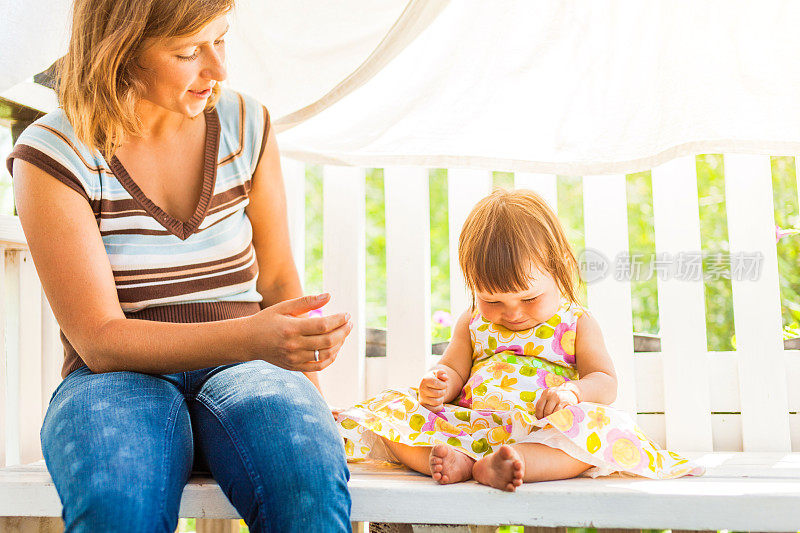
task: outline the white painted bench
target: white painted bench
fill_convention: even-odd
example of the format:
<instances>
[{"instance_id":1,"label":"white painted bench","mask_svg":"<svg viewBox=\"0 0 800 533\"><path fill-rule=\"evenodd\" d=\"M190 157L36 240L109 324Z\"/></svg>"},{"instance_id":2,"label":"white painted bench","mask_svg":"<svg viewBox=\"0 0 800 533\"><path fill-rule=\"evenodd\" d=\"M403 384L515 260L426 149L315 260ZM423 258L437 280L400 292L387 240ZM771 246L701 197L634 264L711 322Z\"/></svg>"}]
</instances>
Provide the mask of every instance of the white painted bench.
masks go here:
<instances>
[{"instance_id":1,"label":"white painted bench","mask_svg":"<svg viewBox=\"0 0 800 533\"><path fill-rule=\"evenodd\" d=\"M800 378L800 352L783 348L774 235L769 157L736 155L725 158L730 251L763 252L762 276L756 281L732 281L737 348L736 352L707 352L702 281L658 280L662 352L633 354L630 284L609 278L588 286L588 304L601 322L620 380L618 406L636 414L639 424L656 441L709 467L707 476L665 481L625 478L578 479L526 485L512 495L470 483L444 487L402 468L352 465L353 522L449 524L522 524L539 527L660 528L697 530L720 529L770 531L800 530L800 452L800 399L798 388L790 386ZM330 404L348 406L389 386L415 384L430 361L430 267L428 177L426 168L385 168L388 336L386 358L365 358L365 222L363 169L324 167L324 287L334 295L328 311L348 310L358 324L335 364L321 376ZM40 287L17 219L0 217L0 242L5 260L0 262L0 327L4 331L0 365L0 466L0 516L32 518L0 520L0 528L40 528L38 517L60 516L61 506L41 459L38 431L52 390L57 384L62 355L56 325ZM685 157L653 170L656 251L670 253L701 250L694 159ZM625 176L589 176L582 180L586 245L612 258L628 249ZM450 243L457 242L458 228L474 202L490 190L491 173L482 171L450 170ZM218 519L238 517L213 480L195 477L185 489L180 516ZM284 161L294 251L300 267L304 262L304 164ZM516 185L537 189L551 200L555 199L555 176L516 175ZM468 299L457 271L451 277L451 309L463 310ZM456 265L455 251L451 245L451 265Z\"/></svg>"}]
</instances>

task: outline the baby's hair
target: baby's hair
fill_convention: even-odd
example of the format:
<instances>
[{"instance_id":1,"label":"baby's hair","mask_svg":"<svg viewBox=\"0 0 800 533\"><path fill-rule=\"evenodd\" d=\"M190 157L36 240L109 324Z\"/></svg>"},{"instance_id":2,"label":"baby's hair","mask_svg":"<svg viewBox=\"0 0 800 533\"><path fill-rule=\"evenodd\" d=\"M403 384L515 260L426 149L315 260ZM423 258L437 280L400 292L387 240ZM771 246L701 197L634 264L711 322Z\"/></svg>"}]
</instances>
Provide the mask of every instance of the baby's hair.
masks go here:
<instances>
[{"instance_id":1,"label":"baby's hair","mask_svg":"<svg viewBox=\"0 0 800 533\"><path fill-rule=\"evenodd\" d=\"M580 281L578 263L571 249L560 221L544 199L534 191L495 189L491 194L478 202L465 221L459 238L459 263L468 287L472 294L474 307L475 291L496 292L521 292L529 287L531 266L535 266L541 271L550 275L563 295L572 302L578 304L577 291Z\"/></svg>"}]
</instances>

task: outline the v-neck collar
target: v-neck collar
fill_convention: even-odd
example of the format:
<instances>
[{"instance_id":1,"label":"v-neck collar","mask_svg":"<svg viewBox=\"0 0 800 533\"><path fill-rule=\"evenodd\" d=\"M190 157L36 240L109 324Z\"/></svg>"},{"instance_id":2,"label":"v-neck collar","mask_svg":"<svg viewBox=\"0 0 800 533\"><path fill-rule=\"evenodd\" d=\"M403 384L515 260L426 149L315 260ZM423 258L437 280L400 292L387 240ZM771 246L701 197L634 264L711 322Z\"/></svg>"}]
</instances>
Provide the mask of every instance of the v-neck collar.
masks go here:
<instances>
[{"instance_id":1,"label":"v-neck collar","mask_svg":"<svg viewBox=\"0 0 800 533\"><path fill-rule=\"evenodd\" d=\"M203 170L203 183L201 195L193 216L186 222L179 220L167 213L146 196L115 155L109 162L109 166L122 186L143 209L166 229L184 241L195 232L204 219L210 205L216 181L218 155L219 151L220 123L216 109L203 112L206 124Z\"/></svg>"}]
</instances>

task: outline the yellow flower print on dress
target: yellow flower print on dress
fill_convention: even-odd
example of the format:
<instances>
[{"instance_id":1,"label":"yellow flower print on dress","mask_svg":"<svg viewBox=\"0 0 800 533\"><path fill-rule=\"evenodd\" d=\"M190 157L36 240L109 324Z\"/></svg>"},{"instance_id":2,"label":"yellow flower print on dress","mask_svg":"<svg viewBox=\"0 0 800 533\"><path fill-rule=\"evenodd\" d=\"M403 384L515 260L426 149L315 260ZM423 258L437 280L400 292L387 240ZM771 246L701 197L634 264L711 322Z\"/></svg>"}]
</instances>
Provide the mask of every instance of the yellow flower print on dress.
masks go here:
<instances>
[{"instance_id":1,"label":"yellow flower print on dress","mask_svg":"<svg viewBox=\"0 0 800 533\"><path fill-rule=\"evenodd\" d=\"M506 411L512 409L513 405L512 402L502 400L500 394L490 394L480 398L473 398L473 409L484 409L498 411Z\"/></svg>"},{"instance_id":2,"label":"yellow flower print on dress","mask_svg":"<svg viewBox=\"0 0 800 533\"><path fill-rule=\"evenodd\" d=\"M500 324L493 323L489 323L488 331L492 333L496 333L500 342L507 342L512 339L517 335L517 332L509 329L505 327Z\"/></svg>"},{"instance_id":3,"label":"yellow flower print on dress","mask_svg":"<svg viewBox=\"0 0 800 533\"><path fill-rule=\"evenodd\" d=\"M517 378L513 378L508 376L502 376L501 383L497 386L502 390L508 392L513 392L514 390L513 386L518 382Z\"/></svg>"},{"instance_id":4,"label":"yellow flower print on dress","mask_svg":"<svg viewBox=\"0 0 800 533\"><path fill-rule=\"evenodd\" d=\"M510 438L512 428L509 424L508 426L499 426L492 429L487 433L487 437L489 441L493 446L504 443Z\"/></svg>"},{"instance_id":5,"label":"yellow flower print on dress","mask_svg":"<svg viewBox=\"0 0 800 533\"><path fill-rule=\"evenodd\" d=\"M580 431L579 423L585 418L584 411L576 406L568 406L568 407L555 412L545 417L551 424L568 437L574 437L578 435Z\"/></svg>"},{"instance_id":6,"label":"yellow flower print on dress","mask_svg":"<svg viewBox=\"0 0 800 533\"><path fill-rule=\"evenodd\" d=\"M491 373L494 379L499 380L503 375L503 373L514 373L516 369L512 365L505 362L496 362L491 364L486 368L486 372Z\"/></svg>"},{"instance_id":7,"label":"yellow flower print on dress","mask_svg":"<svg viewBox=\"0 0 800 533\"><path fill-rule=\"evenodd\" d=\"M593 411L589 411L587 414L590 420L587 426L587 429L601 429L610 423L610 420L608 416L606 416L604 408L600 407Z\"/></svg>"},{"instance_id":8,"label":"yellow flower print on dress","mask_svg":"<svg viewBox=\"0 0 800 533\"><path fill-rule=\"evenodd\" d=\"M543 388L555 387L564 383L567 381L564 377L553 373L548 371L544 369L537 369L537 384Z\"/></svg>"},{"instance_id":9,"label":"yellow flower print on dress","mask_svg":"<svg viewBox=\"0 0 800 533\"><path fill-rule=\"evenodd\" d=\"M605 451L605 460L617 463L626 470L637 472L644 468L648 464L646 454L642 453L638 437L633 432L617 429L610 430L607 436L608 445Z\"/></svg>"}]
</instances>

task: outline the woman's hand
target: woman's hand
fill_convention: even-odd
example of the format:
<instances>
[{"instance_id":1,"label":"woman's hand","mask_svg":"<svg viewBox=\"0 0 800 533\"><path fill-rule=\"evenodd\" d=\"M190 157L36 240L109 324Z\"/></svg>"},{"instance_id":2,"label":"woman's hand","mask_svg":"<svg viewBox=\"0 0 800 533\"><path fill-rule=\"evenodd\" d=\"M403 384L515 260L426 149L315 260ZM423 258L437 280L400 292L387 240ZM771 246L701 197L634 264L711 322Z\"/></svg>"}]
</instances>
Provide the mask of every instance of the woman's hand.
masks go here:
<instances>
[{"instance_id":1,"label":"woman's hand","mask_svg":"<svg viewBox=\"0 0 800 533\"><path fill-rule=\"evenodd\" d=\"M569 382L558 386L545 389L542 393L536 405L536 415L537 419L543 418L570 405L575 405L581 402L577 386Z\"/></svg>"},{"instance_id":2,"label":"woman's hand","mask_svg":"<svg viewBox=\"0 0 800 533\"><path fill-rule=\"evenodd\" d=\"M251 329L252 344L248 350L252 359L262 359L283 368L294 371L311 372L320 371L333 363L338 352L353 326L348 313L316 317L303 317L306 312L323 307L331 299L329 294L307 296L285 301L264 309L248 318ZM315 351L318 351L319 361L315 361Z\"/></svg>"},{"instance_id":3,"label":"woman's hand","mask_svg":"<svg viewBox=\"0 0 800 533\"><path fill-rule=\"evenodd\" d=\"M435 369L426 374L421 381L418 390L418 399L421 405L432 412L438 412L442 410L449 377L446 371L441 369Z\"/></svg>"}]
</instances>

